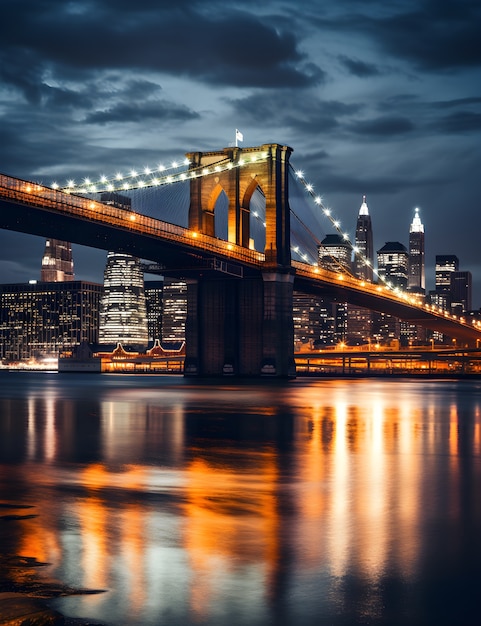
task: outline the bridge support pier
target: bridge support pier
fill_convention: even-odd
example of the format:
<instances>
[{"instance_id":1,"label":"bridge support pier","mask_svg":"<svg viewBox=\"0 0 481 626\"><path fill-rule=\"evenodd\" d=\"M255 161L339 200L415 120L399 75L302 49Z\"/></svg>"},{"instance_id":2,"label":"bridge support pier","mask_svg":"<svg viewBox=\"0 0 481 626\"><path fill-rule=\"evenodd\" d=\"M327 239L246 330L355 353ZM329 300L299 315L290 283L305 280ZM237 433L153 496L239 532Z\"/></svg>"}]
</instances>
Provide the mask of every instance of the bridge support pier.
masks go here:
<instances>
[{"instance_id":1,"label":"bridge support pier","mask_svg":"<svg viewBox=\"0 0 481 626\"><path fill-rule=\"evenodd\" d=\"M291 272L268 271L261 278L227 279L213 279L203 278L187 282L188 304L186 326L186 355L184 372L186 376L213 377L221 376L295 378L292 308L293 276Z\"/></svg>"}]
</instances>

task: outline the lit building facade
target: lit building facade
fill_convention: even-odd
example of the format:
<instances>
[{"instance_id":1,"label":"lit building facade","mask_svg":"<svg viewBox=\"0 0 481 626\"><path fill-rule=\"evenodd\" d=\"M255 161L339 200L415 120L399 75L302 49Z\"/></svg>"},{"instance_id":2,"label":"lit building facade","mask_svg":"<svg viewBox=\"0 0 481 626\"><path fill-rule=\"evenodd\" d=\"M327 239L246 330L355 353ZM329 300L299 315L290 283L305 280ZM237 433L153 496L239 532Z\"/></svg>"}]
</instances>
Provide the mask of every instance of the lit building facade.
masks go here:
<instances>
[{"instance_id":1,"label":"lit building facade","mask_svg":"<svg viewBox=\"0 0 481 626\"><path fill-rule=\"evenodd\" d=\"M352 264L351 260L352 254L352 247L338 234L328 234L322 241L318 248L319 262L319 266L330 271L352 274ZM348 328L348 307L347 303L333 303L334 331L334 343L346 341Z\"/></svg>"},{"instance_id":2,"label":"lit building facade","mask_svg":"<svg viewBox=\"0 0 481 626\"><path fill-rule=\"evenodd\" d=\"M460 314L471 310L472 306L472 275L470 271L457 271L451 273L451 311L455 314Z\"/></svg>"},{"instance_id":3,"label":"lit building facade","mask_svg":"<svg viewBox=\"0 0 481 626\"><path fill-rule=\"evenodd\" d=\"M319 266L325 269L336 272L346 272L351 273L352 267L351 261L352 251L351 245L344 240L339 234L328 234L322 241L318 248Z\"/></svg>"},{"instance_id":4,"label":"lit building facade","mask_svg":"<svg viewBox=\"0 0 481 626\"><path fill-rule=\"evenodd\" d=\"M98 343L99 315L99 307L103 289L102 285L81 281L68 281L66 282L34 282L27 284L16 284L0 285L0 358L13 361L44 357L57 357L60 350L72 348L83 342Z\"/></svg>"},{"instance_id":5,"label":"lit building facade","mask_svg":"<svg viewBox=\"0 0 481 626\"><path fill-rule=\"evenodd\" d=\"M181 342L185 341L185 326L187 314L187 283L180 281L167 278L164 279L163 294L162 335L161 339L163 343L170 342Z\"/></svg>"},{"instance_id":6,"label":"lit building facade","mask_svg":"<svg viewBox=\"0 0 481 626\"><path fill-rule=\"evenodd\" d=\"M164 281L161 280L144 281L144 291L145 295L149 345L151 345L156 340L160 340L162 336L163 301L163 291Z\"/></svg>"},{"instance_id":7,"label":"lit building facade","mask_svg":"<svg viewBox=\"0 0 481 626\"><path fill-rule=\"evenodd\" d=\"M459 271L459 260L457 256L453 255L436 255L435 262L435 291L447 292L451 292L451 276L453 272Z\"/></svg>"},{"instance_id":8,"label":"lit building facade","mask_svg":"<svg viewBox=\"0 0 481 626\"><path fill-rule=\"evenodd\" d=\"M143 273L139 259L124 253L109 252L104 273L104 294L102 298L100 310L99 343L107 345L121 343L126 346L141 350L148 346L148 332Z\"/></svg>"},{"instance_id":9,"label":"lit building facade","mask_svg":"<svg viewBox=\"0 0 481 626\"><path fill-rule=\"evenodd\" d=\"M409 238L409 256L408 287L409 291L422 294L425 294L425 242L424 227L419 215L419 210L417 207L410 227Z\"/></svg>"},{"instance_id":10,"label":"lit building facade","mask_svg":"<svg viewBox=\"0 0 481 626\"><path fill-rule=\"evenodd\" d=\"M409 257L408 252L405 246L399 242L391 242L386 243L381 249L377 251L378 275L382 280L393 287L397 287L402 290L406 290L408 283L408 267ZM383 313L379 313L376 317L373 326L373 334L377 341L387 344L400 341L402 324L399 319Z\"/></svg>"},{"instance_id":11,"label":"lit building facade","mask_svg":"<svg viewBox=\"0 0 481 626\"><path fill-rule=\"evenodd\" d=\"M377 253L378 273L380 277L384 282L389 283L393 286L405 290L408 284L408 253L406 247L399 242L387 242Z\"/></svg>"},{"instance_id":12,"label":"lit building facade","mask_svg":"<svg viewBox=\"0 0 481 626\"><path fill-rule=\"evenodd\" d=\"M360 253L354 255L353 263L354 275L358 278L372 282L373 278L374 249L373 246L373 234L371 218L366 200L366 196L363 196L363 200L359 212L356 225L355 240L355 244Z\"/></svg>"},{"instance_id":13,"label":"lit building facade","mask_svg":"<svg viewBox=\"0 0 481 626\"><path fill-rule=\"evenodd\" d=\"M45 245L45 250L42 258L41 271L41 282L65 282L74 280L74 270L71 245L69 242L56 239L47 239Z\"/></svg>"},{"instance_id":14,"label":"lit building facade","mask_svg":"<svg viewBox=\"0 0 481 626\"><path fill-rule=\"evenodd\" d=\"M372 222L365 196L364 195L359 211L356 225L355 240L355 245L359 252L354 254L353 263L354 275L360 279L371 282L373 281L373 275L374 255ZM372 335L373 312L369 310L351 305L347 305L347 332L346 339L349 345L361 345L369 342Z\"/></svg>"},{"instance_id":15,"label":"lit building facade","mask_svg":"<svg viewBox=\"0 0 481 626\"><path fill-rule=\"evenodd\" d=\"M293 297L294 346L297 351L322 345L332 345L334 342L334 324L333 305L331 302L315 296L294 291Z\"/></svg>"}]
</instances>

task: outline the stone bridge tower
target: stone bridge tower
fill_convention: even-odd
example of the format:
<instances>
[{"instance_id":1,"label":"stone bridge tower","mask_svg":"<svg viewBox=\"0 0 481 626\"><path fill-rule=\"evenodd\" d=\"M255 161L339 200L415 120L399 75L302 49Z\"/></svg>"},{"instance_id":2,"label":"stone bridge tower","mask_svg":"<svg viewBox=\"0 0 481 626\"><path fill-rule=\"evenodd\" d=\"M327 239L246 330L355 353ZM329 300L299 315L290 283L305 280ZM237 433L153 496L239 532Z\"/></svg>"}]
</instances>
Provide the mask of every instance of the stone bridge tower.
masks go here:
<instances>
[{"instance_id":1,"label":"stone bridge tower","mask_svg":"<svg viewBox=\"0 0 481 626\"><path fill-rule=\"evenodd\" d=\"M287 378L295 376L292 306L294 271L291 266L290 215L288 196L288 173L291 148L277 144L266 144L259 147L242 149L237 147L215 152L197 152L188 154L192 169L205 167L212 171L212 175L192 178L190 192L189 229L215 237L215 209L218 198L224 191L228 200L228 241L246 248L250 247L250 201L255 190L259 188L265 196L266 208L265 259L262 270L262 277L245 277L241 279L221 277L202 277L188 283L188 310L186 326L186 375L211 376L229 374L244 376L271 376ZM227 160L233 161L233 167L216 172L215 165Z\"/></svg>"}]
</instances>

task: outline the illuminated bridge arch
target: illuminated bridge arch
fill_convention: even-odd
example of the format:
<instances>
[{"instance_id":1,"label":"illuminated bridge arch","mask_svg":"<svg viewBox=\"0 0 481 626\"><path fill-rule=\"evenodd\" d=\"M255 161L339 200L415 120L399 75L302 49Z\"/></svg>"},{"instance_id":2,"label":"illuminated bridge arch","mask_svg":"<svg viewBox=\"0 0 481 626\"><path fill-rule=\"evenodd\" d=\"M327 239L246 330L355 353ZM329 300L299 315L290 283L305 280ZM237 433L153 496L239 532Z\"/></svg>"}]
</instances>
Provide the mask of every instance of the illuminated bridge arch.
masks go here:
<instances>
[{"instance_id":1,"label":"illuminated bridge arch","mask_svg":"<svg viewBox=\"0 0 481 626\"><path fill-rule=\"evenodd\" d=\"M265 144L261 146L242 149L234 147L212 152L196 152L187 154L190 163L191 181L189 219L189 229L211 236L215 236L215 204L223 190L228 198L228 241L244 248L250 248L250 202L256 189L260 189L266 198L266 227L265 250L267 261L279 266L288 267L291 261L290 246L290 213L288 201L288 181L289 159L293 149L277 144ZM227 169L219 167L228 160L233 165ZM199 170L213 174L209 176L196 176Z\"/></svg>"}]
</instances>

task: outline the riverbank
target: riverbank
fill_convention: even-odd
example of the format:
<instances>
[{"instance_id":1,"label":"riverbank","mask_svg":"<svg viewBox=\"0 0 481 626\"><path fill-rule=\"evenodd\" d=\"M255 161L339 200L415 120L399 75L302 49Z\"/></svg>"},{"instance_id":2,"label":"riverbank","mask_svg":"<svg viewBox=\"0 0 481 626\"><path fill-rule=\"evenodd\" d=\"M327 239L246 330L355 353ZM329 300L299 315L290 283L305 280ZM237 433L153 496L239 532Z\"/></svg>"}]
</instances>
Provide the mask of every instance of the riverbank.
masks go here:
<instances>
[{"instance_id":1,"label":"riverbank","mask_svg":"<svg viewBox=\"0 0 481 626\"><path fill-rule=\"evenodd\" d=\"M29 505L0 502L0 626L20 626L24 625L47 626L103 626L99 623L86 619L68 618L51 607L48 601L60 597L82 594L102 593L102 590L76 589L44 576L42 570L49 564L40 562L35 558L28 555L16 553L17 538L22 522L36 516L34 507Z\"/></svg>"}]
</instances>

